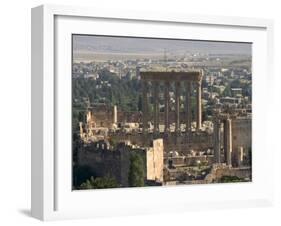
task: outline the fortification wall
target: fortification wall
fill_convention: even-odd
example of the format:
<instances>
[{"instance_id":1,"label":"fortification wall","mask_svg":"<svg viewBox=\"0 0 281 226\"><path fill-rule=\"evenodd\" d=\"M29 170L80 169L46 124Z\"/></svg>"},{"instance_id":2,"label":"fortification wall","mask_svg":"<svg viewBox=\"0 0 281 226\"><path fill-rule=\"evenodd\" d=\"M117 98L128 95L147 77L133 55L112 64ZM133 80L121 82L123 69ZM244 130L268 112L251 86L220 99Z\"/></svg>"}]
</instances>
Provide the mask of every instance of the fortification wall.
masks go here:
<instances>
[{"instance_id":1,"label":"fortification wall","mask_svg":"<svg viewBox=\"0 0 281 226\"><path fill-rule=\"evenodd\" d=\"M212 134L202 133L194 133L189 136L185 136L184 133L182 136L178 137L174 134L170 134L167 136L163 135L165 134L160 134L158 137L163 139L164 143L164 152L167 153L171 151L175 151L179 152L183 154L189 154L191 150L202 150L206 149L213 148L213 138ZM110 133L109 135L112 139L120 141L130 140L132 144L136 144L142 147L145 143L154 139L154 137L153 133L149 133L146 138L145 140L142 133L124 133L120 132L118 133Z\"/></svg>"},{"instance_id":2,"label":"fortification wall","mask_svg":"<svg viewBox=\"0 0 281 226\"><path fill-rule=\"evenodd\" d=\"M127 151L120 151L98 150L93 150L89 147L86 149L78 152L78 166L89 166L95 174L95 175L99 177L103 177L107 176L115 178L118 182L124 186L128 186L128 177L123 175L128 171L130 163L129 154Z\"/></svg>"},{"instance_id":3,"label":"fortification wall","mask_svg":"<svg viewBox=\"0 0 281 226\"><path fill-rule=\"evenodd\" d=\"M116 150L109 150L106 148L102 149L95 144L88 144L81 148L78 152L78 166L86 166L90 167L97 177L106 177L106 176L115 178L118 183L122 186L125 187L129 186L129 175L131 160L131 155L136 153L143 158L144 166L144 180L147 180L161 182L163 181L163 166L164 162L163 157L163 139L153 140L153 146L146 149L133 149L129 146L123 145L119 145Z\"/></svg>"}]
</instances>

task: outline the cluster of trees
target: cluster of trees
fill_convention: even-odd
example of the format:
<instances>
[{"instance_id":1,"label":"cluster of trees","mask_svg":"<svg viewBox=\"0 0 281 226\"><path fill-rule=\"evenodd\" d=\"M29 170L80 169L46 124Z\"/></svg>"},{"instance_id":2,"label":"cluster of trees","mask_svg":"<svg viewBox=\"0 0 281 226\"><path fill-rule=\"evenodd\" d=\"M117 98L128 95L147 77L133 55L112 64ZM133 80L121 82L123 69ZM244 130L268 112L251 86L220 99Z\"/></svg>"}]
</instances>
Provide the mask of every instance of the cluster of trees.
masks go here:
<instances>
[{"instance_id":1,"label":"cluster of trees","mask_svg":"<svg viewBox=\"0 0 281 226\"><path fill-rule=\"evenodd\" d=\"M79 122L83 122L85 121L86 113L86 107L80 108L73 107L72 112L72 123L73 133L77 133L78 135L79 127Z\"/></svg>"},{"instance_id":2,"label":"cluster of trees","mask_svg":"<svg viewBox=\"0 0 281 226\"><path fill-rule=\"evenodd\" d=\"M144 161L142 157L138 154L137 153L133 153L130 158L130 162L129 179L129 186L132 187L140 187L144 186L145 183L144 178L144 170L145 166L144 165Z\"/></svg>"},{"instance_id":3,"label":"cluster of trees","mask_svg":"<svg viewBox=\"0 0 281 226\"><path fill-rule=\"evenodd\" d=\"M79 189L96 189L113 188L117 188L118 186L118 185L115 179L110 177L96 177L98 178L91 177L91 178L87 180L83 183L80 185Z\"/></svg>"},{"instance_id":4,"label":"cluster of trees","mask_svg":"<svg viewBox=\"0 0 281 226\"><path fill-rule=\"evenodd\" d=\"M82 184L88 180L90 180L91 177L95 178L96 176L95 172L93 172L91 168L87 166L82 166L74 165L73 167L72 178L73 176L72 182L73 180L73 185L74 189L79 189L79 188L81 185Z\"/></svg>"},{"instance_id":5,"label":"cluster of trees","mask_svg":"<svg viewBox=\"0 0 281 226\"><path fill-rule=\"evenodd\" d=\"M246 83L242 83L239 79L236 79L234 80L228 84L222 94L224 96L232 96L231 89L234 88L242 88L242 95L245 96L251 96L252 94L251 85Z\"/></svg>"},{"instance_id":6,"label":"cluster of trees","mask_svg":"<svg viewBox=\"0 0 281 226\"><path fill-rule=\"evenodd\" d=\"M119 185L115 179L115 178L109 176L103 177L97 177L96 174L90 167L86 166L75 166L73 169L73 188L76 189L96 189L111 188L115 188L119 187Z\"/></svg>"},{"instance_id":7,"label":"cluster of trees","mask_svg":"<svg viewBox=\"0 0 281 226\"><path fill-rule=\"evenodd\" d=\"M135 78L130 78L126 76L120 79L113 73L106 70L102 70L99 74L99 78L96 80L92 79L78 78L73 79L72 81L73 99L81 100L83 98L88 97L91 103L103 103L111 105L118 105L119 108L124 111L135 111L139 110L140 94L141 85L139 81Z\"/></svg>"},{"instance_id":8,"label":"cluster of trees","mask_svg":"<svg viewBox=\"0 0 281 226\"><path fill-rule=\"evenodd\" d=\"M242 178L240 178L236 176L222 176L219 181L221 183L225 183L240 182L244 182L246 181Z\"/></svg>"}]
</instances>

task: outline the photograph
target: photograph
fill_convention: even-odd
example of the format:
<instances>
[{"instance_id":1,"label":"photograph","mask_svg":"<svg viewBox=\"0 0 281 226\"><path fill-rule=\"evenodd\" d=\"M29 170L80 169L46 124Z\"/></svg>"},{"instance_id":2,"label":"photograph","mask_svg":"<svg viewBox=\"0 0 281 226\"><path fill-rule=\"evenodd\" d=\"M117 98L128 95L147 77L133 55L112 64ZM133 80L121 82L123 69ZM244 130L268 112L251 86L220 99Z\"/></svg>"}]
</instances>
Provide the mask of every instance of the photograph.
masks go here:
<instances>
[{"instance_id":1,"label":"photograph","mask_svg":"<svg viewBox=\"0 0 281 226\"><path fill-rule=\"evenodd\" d=\"M184 185L194 186L198 184L231 183L243 183L252 182L252 145L252 43L209 40L199 40L145 37L111 36L88 34L72 34L72 61L71 65L72 97L72 139L72 190Z\"/></svg>"}]
</instances>

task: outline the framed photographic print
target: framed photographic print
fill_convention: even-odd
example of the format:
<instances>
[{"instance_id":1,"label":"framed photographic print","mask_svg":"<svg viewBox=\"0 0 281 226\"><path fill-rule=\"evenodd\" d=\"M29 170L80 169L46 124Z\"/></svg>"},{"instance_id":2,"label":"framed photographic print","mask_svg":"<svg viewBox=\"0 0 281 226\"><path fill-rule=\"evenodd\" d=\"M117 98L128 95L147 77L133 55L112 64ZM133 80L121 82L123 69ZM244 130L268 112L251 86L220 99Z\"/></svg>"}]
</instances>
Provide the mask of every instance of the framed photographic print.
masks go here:
<instances>
[{"instance_id":1,"label":"framed photographic print","mask_svg":"<svg viewBox=\"0 0 281 226\"><path fill-rule=\"evenodd\" d=\"M32 9L32 216L44 220L137 214L205 209L270 205L273 200L272 167L273 151L267 148L267 126L266 121L270 107L270 87L272 83L272 21L261 19L183 15L167 13L127 12L59 6L45 5Z\"/></svg>"}]
</instances>

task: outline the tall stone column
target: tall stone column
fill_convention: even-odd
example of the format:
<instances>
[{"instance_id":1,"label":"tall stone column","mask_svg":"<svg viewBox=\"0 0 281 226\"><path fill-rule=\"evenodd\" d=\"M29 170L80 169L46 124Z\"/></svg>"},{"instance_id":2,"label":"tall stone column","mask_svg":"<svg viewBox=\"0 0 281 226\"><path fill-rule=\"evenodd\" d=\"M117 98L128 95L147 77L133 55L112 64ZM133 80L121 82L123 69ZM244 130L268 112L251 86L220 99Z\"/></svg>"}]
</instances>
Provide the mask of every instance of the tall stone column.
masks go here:
<instances>
[{"instance_id":1,"label":"tall stone column","mask_svg":"<svg viewBox=\"0 0 281 226\"><path fill-rule=\"evenodd\" d=\"M154 83L153 81L153 94L154 104L153 102L154 106L153 108L154 112L153 112L154 114L154 131L153 129L154 134L158 134L159 130L159 84L156 80Z\"/></svg>"},{"instance_id":2,"label":"tall stone column","mask_svg":"<svg viewBox=\"0 0 281 226\"><path fill-rule=\"evenodd\" d=\"M225 138L226 142L225 146L226 150L225 149L226 157L226 164L230 166L232 166L232 158L231 160L232 154L232 124L231 119L227 118L229 119L226 119L224 131L225 133Z\"/></svg>"},{"instance_id":3,"label":"tall stone column","mask_svg":"<svg viewBox=\"0 0 281 226\"><path fill-rule=\"evenodd\" d=\"M223 120L223 144L224 158L224 162L227 163L227 131L226 133L227 129L226 120Z\"/></svg>"},{"instance_id":4,"label":"tall stone column","mask_svg":"<svg viewBox=\"0 0 281 226\"><path fill-rule=\"evenodd\" d=\"M237 155L237 163L238 167L244 166L243 165L243 159L244 151L242 146L240 146L239 148L238 146Z\"/></svg>"},{"instance_id":5,"label":"tall stone column","mask_svg":"<svg viewBox=\"0 0 281 226\"><path fill-rule=\"evenodd\" d=\"M180 133L180 82L176 82L175 87L175 131L176 133Z\"/></svg>"},{"instance_id":6,"label":"tall stone column","mask_svg":"<svg viewBox=\"0 0 281 226\"><path fill-rule=\"evenodd\" d=\"M219 119L215 119L214 122L214 154L215 162L217 163L221 163L221 155L220 151L221 147L221 123Z\"/></svg>"},{"instance_id":7,"label":"tall stone column","mask_svg":"<svg viewBox=\"0 0 281 226\"><path fill-rule=\"evenodd\" d=\"M165 133L168 133L170 129L169 120L169 101L170 103L169 87L170 86L169 82L165 82L164 92L165 106L164 118L165 122Z\"/></svg>"},{"instance_id":8,"label":"tall stone column","mask_svg":"<svg viewBox=\"0 0 281 226\"><path fill-rule=\"evenodd\" d=\"M118 114L117 110L117 106L115 104L113 107L113 117L112 121L113 119L113 124L117 124L117 114Z\"/></svg>"},{"instance_id":9,"label":"tall stone column","mask_svg":"<svg viewBox=\"0 0 281 226\"><path fill-rule=\"evenodd\" d=\"M192 117L191 108L191 82L189 82L187 81L185 85L186 86L186 90L185 105L185 119L186 129L186 133L190 132L191 130L191 120L192 122L191 115Z\"/></svg>"},{"instance_id":10,"label":"tall stone column","mask_svg":"<svg viewBox=\"0 0 281 226\"><path fill-rule=\"evenodd\" d=\"M197 82L196 87L196 122L197 130L200 130L201 129L202 117L201 95L201 80Z\"/></svg>"},{"instance_id":11,"label":"tall stone column","mask_svg":"<svg viewBox=\"0 0 281 226\"><path fill-rule=\"evenodd\" d=\"M142 115L143 131L144 136L147 133L148 129L148 95L147 97L148 93L148 86L147 81L142 81Z\"/></svg>"}]
</instances>

